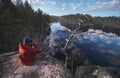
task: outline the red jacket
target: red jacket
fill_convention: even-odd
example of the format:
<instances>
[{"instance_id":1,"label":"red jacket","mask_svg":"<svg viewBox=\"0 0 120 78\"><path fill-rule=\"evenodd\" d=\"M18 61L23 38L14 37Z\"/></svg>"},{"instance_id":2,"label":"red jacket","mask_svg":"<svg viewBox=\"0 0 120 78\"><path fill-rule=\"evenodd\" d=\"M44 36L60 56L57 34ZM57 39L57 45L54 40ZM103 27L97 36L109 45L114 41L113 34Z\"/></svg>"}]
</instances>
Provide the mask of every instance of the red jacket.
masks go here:
<instances>
[{"instance_id":1,"label":"red jacket","mask_svg":"<svg viewBox=\"0 0 120 78\"><path fill-rule=\"evenodd\" d=\"M35 52L36 54L39 50L38 46L35 44L27 44L23 45L23 43L20 43L19 46L19 62L20 64L29 66L34 64L35 62Z\"/></svg>"}]
</instances>

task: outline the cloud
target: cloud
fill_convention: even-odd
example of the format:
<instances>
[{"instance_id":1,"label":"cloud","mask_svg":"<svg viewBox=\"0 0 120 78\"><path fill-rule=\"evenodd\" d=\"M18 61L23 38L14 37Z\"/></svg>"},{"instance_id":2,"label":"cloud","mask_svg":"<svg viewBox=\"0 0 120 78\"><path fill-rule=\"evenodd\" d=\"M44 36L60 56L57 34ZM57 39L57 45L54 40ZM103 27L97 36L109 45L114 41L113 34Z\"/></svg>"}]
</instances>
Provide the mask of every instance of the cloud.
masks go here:
<instances>
[{"instance_id":1,"label":"cloud","mask_svg":"<svg viewBox=\"0 0 120 78\"><path fill-rule=\"evenodd\" d=\"M90 36L88 35L84 35L83 38L86 39L90 39Z\"/></svg>"},{"instance_id":2,"label":"cloud","mask_svg":"<svg viewBox=\"0 0 120 78\"><path fill-rule=\"evenodd\" d=\"M91 3L87 2L86 5L89 5Z\"/></svg>"},{"instance_id":3,"label":"cloud","mask_svg":"<svg viewBox=\"0 0 120 78\"><path fill-rule=\"evenodd\" d=\"M64 3L60 6L65 7L67 5Z\"/></svg>"},{"instance_id":4,"label":"cloud","mask_svg":"<svg viewBox=\"0 0 120 78\"><path fill-rule=\"evenodd\" d=\"M116 40L117 41L116 44L118 46L120 46L120 37L116 38Z\"/></svg>"},{"instance_id":5,"label":"cloud","mask_svg":"<svg viewBox=\"0 0 120 78\"><path fill-rule=\"evenodd\" d=\"M107 45L108 44L111 44L113 41L110 39L109 39L105 41Z\"/></svg>"},{"instance_id":6,"label":"cloud","mask_svg":"<svg viewBox=\"0 0 120 78\"><path fill-rule=\"evenodd\" d=\"M82 36L76 36L76 40L77 38L80 44L84 44L85 42Z\"/></svg>"},{"instance_id":7,"label":"cloud","mask_svg":"<svg viewBox=\"0 0 120 78\"><path fill-rule=\"evenodd\" d=\"M71 3L70 6L72 9L73 10L75 11L79 8L80 4L78 3Z\"/></svg>"},{"instance_id":8,"label":"cloud","mask_svg":"<svg viewBox=\"0 0 120 78\"><path fill-rule=\"evenodd\" d=\"M45 3L51 5L56 5L56 2L51 0L45 0Z\"/></svg>"},{"instance_id":9,"label":"cloud","mask_svg":"<svg viewBox=\"0 0 120 78\"><path fill-rule=\"evenodd\" d=\"M52 5L52 6L56 5L56 2L53 0L32 0L34 4L35 3L39 3L43 5Z\"/></svg>"},{"instance_id":10,"label":"cloud","mask_svg":"<svg viewBox=\"0 0 120 78\"><path fill-rule=\"evenodd\" d=\"M33 3L37 3L41 1L39 0L32 0Z\"/></svg>"},{"instance_id":11,"label":"cloud","mask_svg":"<svg viewBox=\"0 0 120 78\"><path fill-rule=\"evenodd\" d=\"M52 32L56 32L58 30L66 30L71 31L65 27L60 25L60 22L57 23L52 23L51 26L51 30Z\"/></svg>"},{"instance_id":12,"label":"cloud","mask_svg":"<svg viewBox=\"0 0 120 78\"><path fill-rule=\"evenodd\" d=\"M65 11L67 9L64 7L63 6L61 10Z\"/></svg>"},{"instance_id":13,"label":"cloud","mask_svg":"<svg viewBox=\"0 0 120 78\"><path fill-rule=\"evenodd\" d=\"M120 54L115 51L113 50L108 50L108 53L115 55Z\"/></svg>"},{"instance_id":14,"label":"cloud","mask_svg":"<svg viewBox=\"0 0 120 78\"><path fill-rule=\"evenodd\" d=\"M30 5L31 3L36 4L38 3L43 0L27 0ZM23 2L23 4L26 0L22 0ZM15 0L13 0L13 1L14 1Z\"/></svg>"},{"instance_id":15,"label":"cloud","mask_svg":"<svg viewBox=\"0 0 120 78\"><path fill-rule=\"evenodd\" d=\"M107 47L103 44L98 44L97 47L100 48L104 48Z\"/></svg>"},{"instance_id":16,"label":"cloud","mask_svg":"<svg viewBox=\"0 0 120 78\"><path fill-rule=\"evenodd\" d=\"M118 10L120 10L120 1L118 0L114 0L110 1L104 2L97 1L95 5L88 6L84 11L86 12L95 11L100 11L111 10L115 10L113 11Z\"/></svg>"},{"instance_id":17,"label":"cloud","mask_svg":"<svg viewBox=\"0 0 120 78\"><path fill-rule=\"evenodd\" d=\"M33 0L31 1L33 5L34 3L35 5L38 4L43 4L45 3L41 0Z\"/></svg>"},{"instance_id":18,"label":"cloud","mask_svg":"<svg viewBox=\"0 0 120 78\"><path fill-rule=\"evenodd\" d=\"M61 10L65 11L66 9L66 4L64 3L60 6L62 6L62 9Z\"/></svg>"},{"instance_id":19,"label":"cloud","mask_svg":"<svg viewBox=\"0 0 120 78\"><path fill-rule=\"evenodd\" d=\"M117 46L120 46L120 42L115 44L119 45Z\"/></svg>"},{"instance_id":20,"label":"cloud","mask_svg":"<svg viewBox=\"0 0 120 78\"><path fill-rule=\"evenodd\" d=\"M93 35L91 35L90 40L93 42L97 42L98 41L97 36Z\"/></svg>"},{"instance_id":21,"label":"cloud","mask_svg":"<svg viewBox=\"0 0 120 78\"><path fill-rule=\"evenodd\" d=\"M48 3L52 5L56 5L56 2L52 1L48 1Z\"/></svg>"},{"instance_id":22,"label":"cloud","mask_svg":"<svg viewBox=\"0 0 120 78\"><path fill-rule=\"evenodd\" d=\"M58 42L58 40L61 38L58 36L52 36L49 41L49 47L52 48L59 45Z\"/></svg>"}]
</instances>

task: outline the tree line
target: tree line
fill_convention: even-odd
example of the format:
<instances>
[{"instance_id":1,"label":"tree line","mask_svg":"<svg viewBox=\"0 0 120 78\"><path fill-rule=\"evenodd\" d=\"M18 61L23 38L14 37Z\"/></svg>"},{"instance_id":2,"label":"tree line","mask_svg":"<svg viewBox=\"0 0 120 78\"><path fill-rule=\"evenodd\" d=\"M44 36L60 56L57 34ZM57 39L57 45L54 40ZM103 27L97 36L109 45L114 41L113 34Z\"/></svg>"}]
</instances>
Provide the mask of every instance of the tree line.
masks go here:
<instances>
[{"instance_id":1,"label":"tree line","mask_svg":"<svg viewBox=\"0 0 120 78\"><path fill-rule=\"evenodd\" d=\"M94 17L88 14L83 15L85 14L72 14L68 15L65 15L58 18L58 19L61 23L62 25L67 27L73 30L74 29L78 27L80 25L78 25L81 20L84 21L81 26L81 31L86 31L90 28L96 29L100 29L106 32L112 32L117 34L120 35L120 30L119 32L120 28L120 21L119 23L120 19L120 15L119 17L114 16L102 17L99 16L95 17Z\"/></svg>"},{"instance_id":2,"label":"tree line","mask_svg":"<svg viewBox=\"0 0 120 78\"><path fill-rule=\"evenodd\" d=\"M48 14L41 12L43 11L39 9L36 11L34 11L30 4L27 1L27 0L23 3L22 0L16 0L16 2L12 2L11 0L0 0L0 53L5 52L14 51L18 49L18 43L23 40L21 39L25 36L29 36L36 40L38 43L42 43L42 42L50 32L50 16Z\"/></svg>"}]
</instances>

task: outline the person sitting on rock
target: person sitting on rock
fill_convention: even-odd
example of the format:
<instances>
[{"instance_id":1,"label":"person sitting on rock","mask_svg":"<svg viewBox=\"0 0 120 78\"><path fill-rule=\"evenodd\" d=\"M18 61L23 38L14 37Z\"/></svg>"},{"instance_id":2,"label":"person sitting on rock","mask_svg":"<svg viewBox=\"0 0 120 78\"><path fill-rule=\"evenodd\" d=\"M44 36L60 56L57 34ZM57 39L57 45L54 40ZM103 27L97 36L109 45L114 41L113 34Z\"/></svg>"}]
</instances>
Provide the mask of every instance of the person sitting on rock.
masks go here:
<instances>
[{"instance_id":1,"label":"person sitting on rock","mask_svg":"<svg viewBox=\"0 0 120 78\"><path fill-rule=\"evenodd\" d=\"M31 38L26 36L26 37L23 38L23 42L21 43L19 43L19 64L26 65L26 66L30 66L34 64L35 62L35 55L38 51L39 53L39 49L38 46Z\"/></svg>"}]
</instances>

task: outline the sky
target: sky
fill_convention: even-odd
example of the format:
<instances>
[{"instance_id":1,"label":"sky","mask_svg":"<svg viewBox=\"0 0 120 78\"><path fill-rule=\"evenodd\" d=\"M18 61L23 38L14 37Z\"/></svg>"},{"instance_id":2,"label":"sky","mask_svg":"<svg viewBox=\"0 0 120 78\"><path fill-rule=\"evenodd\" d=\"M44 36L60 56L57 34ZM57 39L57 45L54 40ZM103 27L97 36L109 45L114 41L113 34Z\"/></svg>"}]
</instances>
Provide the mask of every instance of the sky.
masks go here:
<instances>
[{"instance_id":1,"label":"sky","mask_svg":"<svg viewBox=\"0 0 120 78\"><path fill-rule=\"evenodd\" d=\"M31 5L34 10L37 10L39 8L45 13L52 15L58 16L70 14L74 14L78 13L83 14L89 14L93 16L120 16L120 0L28 0L28 1ZM22 0L24 1L26 0Z\"/></svg>"}]
</instances>

